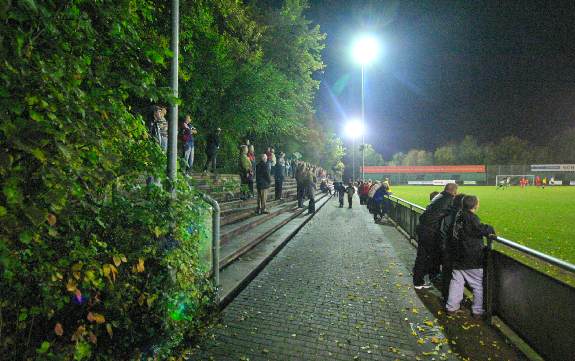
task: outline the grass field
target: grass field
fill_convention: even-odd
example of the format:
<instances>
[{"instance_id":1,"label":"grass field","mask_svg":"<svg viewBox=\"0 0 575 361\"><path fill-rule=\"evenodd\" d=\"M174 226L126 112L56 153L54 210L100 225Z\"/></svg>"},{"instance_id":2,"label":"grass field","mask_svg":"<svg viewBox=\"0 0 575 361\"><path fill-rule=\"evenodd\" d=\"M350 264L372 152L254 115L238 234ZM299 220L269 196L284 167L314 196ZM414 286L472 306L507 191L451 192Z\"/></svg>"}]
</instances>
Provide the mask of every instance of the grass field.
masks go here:
<instances>
[{"instance_id":1,"label":"grass field","mask_svg":"<svg viewBox=\"0 0 575 361\"><path fill-rule=\"evenodd\" d=\"M522 189L518 186L503 190L498 190L493 186L468 186L459 188L459 192L478 196L480 200L479 215L484 223L488 223L494 226L498 235L521 244L575 264L575 187L548 187L544 189L529 187ZM441 191L443 187L425 186L392 186L393 195L424 207L429 203L429 193L435 190Z\"/></svg>"}]
</instances>

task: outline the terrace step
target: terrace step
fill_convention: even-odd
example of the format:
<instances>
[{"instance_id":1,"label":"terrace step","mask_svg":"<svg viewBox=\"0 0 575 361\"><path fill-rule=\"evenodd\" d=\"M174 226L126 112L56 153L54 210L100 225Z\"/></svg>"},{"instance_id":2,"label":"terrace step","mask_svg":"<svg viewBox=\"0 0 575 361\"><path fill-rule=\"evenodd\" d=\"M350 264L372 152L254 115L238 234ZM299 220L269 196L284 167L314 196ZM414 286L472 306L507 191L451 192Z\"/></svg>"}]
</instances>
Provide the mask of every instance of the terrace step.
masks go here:
<instances>
[{"instance_id":1,"label":"terrace step","mask_svg":"<svg viewBox=\"0 0 575 361\"><path fill-rule=\"evenodd\" d=\"M291 212L285 212L277 214L275 217L266 218L266 221L251 229L250 232L244 232L228 239L220 245L220 268L224 268L243 254L248 251L272 233L286 224L292 219L305 212L307 213L307 207L300 209L296 209ZM322 197L315 201L319 202L327 196L323 195Z\"/></svg>"},{"instance_id":2,"label":"terrace step","mask_svg":"<svg viewBox=\"0 0 575 361\"><path fill-rule=\"evenodd\" d=\"M252 230L252 237L239 237L229 244L222 247L221 252L224 258L220 264L220 294L221 298L220 307L224 307L232 301L241 291L293 237L314 215L307 215L307 209L292 212L287 212L277 217L272 221L259 225ZM323 194L316 202L316 214L328 202L331 197ZM261 234L259 237L254 234Z\"/></svg>"}]
</instances>

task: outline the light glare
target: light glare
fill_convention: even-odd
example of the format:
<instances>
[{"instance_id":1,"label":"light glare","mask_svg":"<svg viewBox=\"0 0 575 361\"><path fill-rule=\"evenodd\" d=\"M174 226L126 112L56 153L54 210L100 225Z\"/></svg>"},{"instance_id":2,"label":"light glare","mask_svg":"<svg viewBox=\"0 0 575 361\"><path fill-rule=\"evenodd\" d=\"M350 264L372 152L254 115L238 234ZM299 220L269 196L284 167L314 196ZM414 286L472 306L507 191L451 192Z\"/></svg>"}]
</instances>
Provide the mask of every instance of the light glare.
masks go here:
<instances>
[{"instance_id":1,"label":"light glare","mask_svg":"<svg viewBox=\"0 0 575 361\"><path fill-rule=\"evenodd\" d=\"M379 51L379 43L374 37L370 36L363 36L356 42L353 48L353 55L355 59L359 64L366 65L370 63L374 60L377 55Z\"/></svg>"},{"instance_id":2,"label":"light glare","mask_svg":"<svg viewBox=\"0 0 575 361\"><path fill-rule=\"evenodd\" d=\"M363 126L361 121L357 120L353 120L349 122L348 122L345 127L345 132L347 136L353 139L356 139L362 135L364 131Z\"/></svg>"}]
</instances>

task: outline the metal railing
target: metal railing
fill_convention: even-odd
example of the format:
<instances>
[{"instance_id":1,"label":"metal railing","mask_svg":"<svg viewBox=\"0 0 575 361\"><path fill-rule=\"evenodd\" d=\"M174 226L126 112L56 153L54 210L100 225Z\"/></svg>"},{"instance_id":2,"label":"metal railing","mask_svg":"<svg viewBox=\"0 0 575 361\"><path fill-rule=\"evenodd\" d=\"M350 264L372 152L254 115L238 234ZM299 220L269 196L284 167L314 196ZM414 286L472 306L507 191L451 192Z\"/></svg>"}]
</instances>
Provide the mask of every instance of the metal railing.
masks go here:
<instances>
[{"instance_id":1,"label":"metal railing","mask_svg":"<svg viewBox=\"0 0 575 361\"><path fill-rule=\"evenodd\" d=\"M220 266L219 268L220 260L220 207L218 202L207 194L202 194L202 199L212 207L212 245L211 249L212 261L212 268L211 272L212 280L215 292L215 301L218 305L220 301L220 294L219 289L220 285L219 274Z\"/></svg>"},{"instance_id":2,"label":"metal railing","mask_svg":"<svg viewBox=\"0 0 575 361\"><path fill-rule=\"evenodd\" d=\"M528 256L544 266L557 267L575 278L575 265L566 262L498 236L496 240L486 242L488 248L484 282L484 302L487 315L490 321L492 316L497 316L541 356L549 360L572 360L575 353L575 343L573 339L575 332L575 288L549 275L522 262L494 247L497 243L511 249L520 255ZM423 207L394 196L385 196L390 217L413 241L417 242L416 230L420 215L425 210Z\"/></svg>"}]
</instances>

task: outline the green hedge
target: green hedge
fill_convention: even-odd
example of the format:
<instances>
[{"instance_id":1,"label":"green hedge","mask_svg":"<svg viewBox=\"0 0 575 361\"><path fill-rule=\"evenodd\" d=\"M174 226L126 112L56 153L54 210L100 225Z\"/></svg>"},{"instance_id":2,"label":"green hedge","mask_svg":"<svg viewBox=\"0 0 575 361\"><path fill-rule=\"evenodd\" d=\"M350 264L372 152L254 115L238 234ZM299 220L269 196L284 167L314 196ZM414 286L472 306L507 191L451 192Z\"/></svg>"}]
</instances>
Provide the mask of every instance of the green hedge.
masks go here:
<instances>
[{"instance_id":1,"label":"green hedge","mask_svg":"<svg viewBox=\"0 0 575 361\"><path fill-rule=\"evenodd\" d=\"M168 39L169 32L158 21L166 12L164 4L147 0L55 1L0 1L0 358L10 360L25 359L76 360L90 359L111 360L135 358L153 348L165 356L186 338L195 335L209 313L211 290L198 255L200 239L205 237L203 203L183 183L174 203L170 194L158 187L145 185L146 175L165 176L166 157L147 134L144 120L136 109L146 109L155 101L168 102L163 74L167 73Z\"/></svg>"}]
</instances>

